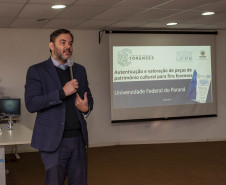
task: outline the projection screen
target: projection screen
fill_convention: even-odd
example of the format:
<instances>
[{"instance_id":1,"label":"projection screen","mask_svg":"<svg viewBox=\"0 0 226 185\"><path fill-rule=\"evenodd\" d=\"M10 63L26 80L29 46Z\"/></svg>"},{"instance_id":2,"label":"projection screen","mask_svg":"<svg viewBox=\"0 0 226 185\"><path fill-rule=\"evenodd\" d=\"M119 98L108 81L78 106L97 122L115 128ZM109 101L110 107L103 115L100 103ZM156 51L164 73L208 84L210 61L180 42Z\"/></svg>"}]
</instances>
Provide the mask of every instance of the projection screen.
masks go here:
<instances>
[{"instance_id":1,"label":"projection screen","mask_svg":"<svg viewBox=\"0 0 226 185\"><path fill-rule=\"evenodd\" d=\"M112 122L116 122L136 120L164 119L188 117L217 116L216 100L215 57L215 39L217 32L176 32L134 33L108 32L109 36L110 75L111 91L111 116Z\"/></svg>"}]
</instances>

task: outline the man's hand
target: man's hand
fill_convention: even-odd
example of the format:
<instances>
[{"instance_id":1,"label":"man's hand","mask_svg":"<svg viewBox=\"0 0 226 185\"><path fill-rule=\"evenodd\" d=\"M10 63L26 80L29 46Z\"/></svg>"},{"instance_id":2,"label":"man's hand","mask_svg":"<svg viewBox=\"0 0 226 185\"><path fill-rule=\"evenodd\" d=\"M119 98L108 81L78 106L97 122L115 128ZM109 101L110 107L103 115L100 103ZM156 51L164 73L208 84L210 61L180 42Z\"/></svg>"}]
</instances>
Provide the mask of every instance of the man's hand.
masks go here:
<instances>
[{"instance_id":1,"label":"man's hand","mask_svg":"<svg viewBox=\"0 0 226 185\"><path fill-rule=\"evenodd\" d=\"M84 97L84 99L81 98L77 92L76 96L75 105L77 108L79 110L84 113L87 112L88 112L89 108L88 103L87 92L85 92Z\"/></svg>"},{"instance_id":2,"label":"man's hand","mask_svg":"<svg viewBox=\"0 0 226 185\"><path fill-rule=\"evenodd\" d=\"M64 86L63 89L66 96L68 96L74 93L76 93L79 86L78 87L78 83L76 79L72 79L72 80L67 82Z\"/></svg>"}]
</instances>

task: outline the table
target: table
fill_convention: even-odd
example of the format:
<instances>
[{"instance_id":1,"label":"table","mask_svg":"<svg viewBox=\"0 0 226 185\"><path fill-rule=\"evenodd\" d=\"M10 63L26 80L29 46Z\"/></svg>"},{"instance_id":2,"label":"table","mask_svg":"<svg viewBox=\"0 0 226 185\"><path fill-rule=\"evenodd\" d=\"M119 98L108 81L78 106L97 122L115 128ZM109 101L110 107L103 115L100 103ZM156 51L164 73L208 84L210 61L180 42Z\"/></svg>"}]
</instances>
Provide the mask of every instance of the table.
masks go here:
<instances>
[{"instance_id":1,"label":"table","mask_svg":"<svg viewBox=\"0 0 226 185\"><path fill-rule=\"evenodd\" d=\"M13 125L13 129L11 130L8 129L8 124L1 124L2 132L0 132L0 185L6 185L5 166L5 146L10 145L11 145L30 144L32 135L32 130L31 130L27 128L24 125L17 123Z\"/></svg>"}]
</instances>

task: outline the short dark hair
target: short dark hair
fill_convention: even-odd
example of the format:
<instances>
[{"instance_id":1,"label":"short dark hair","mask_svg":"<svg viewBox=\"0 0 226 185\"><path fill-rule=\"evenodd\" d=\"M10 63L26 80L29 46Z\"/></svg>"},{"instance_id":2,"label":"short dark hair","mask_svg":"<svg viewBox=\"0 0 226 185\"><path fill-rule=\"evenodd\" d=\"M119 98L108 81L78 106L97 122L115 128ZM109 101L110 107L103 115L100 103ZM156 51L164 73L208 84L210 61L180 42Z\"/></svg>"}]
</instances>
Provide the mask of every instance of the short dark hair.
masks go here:
<instances>
[{"instance_id":1,"label":"short dark hair","mask_svg":"<svg viewBox=\"0 0 226 185\"><path fill-rule=\"evenodd\" d=\"M50 42L55 42L56 37L60 35L61 34L70 34L70 35L72 38L72 43L74 38L71 32L69 30L65 29L57 29L59 30L55 30L52 34L51 32L50 38Z\"/></svg>"}]
</instances>

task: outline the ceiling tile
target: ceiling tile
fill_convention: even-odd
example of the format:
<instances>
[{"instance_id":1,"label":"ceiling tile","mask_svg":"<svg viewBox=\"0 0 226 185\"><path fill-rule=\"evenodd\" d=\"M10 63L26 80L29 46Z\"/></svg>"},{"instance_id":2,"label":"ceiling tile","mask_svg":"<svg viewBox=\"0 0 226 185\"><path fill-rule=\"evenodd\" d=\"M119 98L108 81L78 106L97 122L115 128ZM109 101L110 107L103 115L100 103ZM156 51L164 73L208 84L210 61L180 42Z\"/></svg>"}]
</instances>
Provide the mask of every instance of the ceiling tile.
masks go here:
<instances>
[{"instance_id":1,"label":"ceiling tile","mask_svg":"<svg viewBox=\"0 0 226 185\"><path fill-rule=\"evenodd\" d=\"M173 15L180 12L179 10L173 10L157 9L151 9L149 10L144 12L136 15L129 18L128 19L128 20L139 21L151 21L161 19L165 17Z\"/></svg>"},{"instance_id":2,"label":"ceiling tile","mask_svg":"<svg viewBox=\"0 0 226 185\"><path fill-rule=\"evenodd\" d=\"M34 3L35 4L48 4L53 5L60 4L69 5L77 1L78 0L30 0L29 2L30 4Z\"/></svg>"},{"instance_id":3,"label":"ceiling tile","mask_svg":"<svg viewBox=\"0 0 226 185\"><path fill-rule=\"evenodd\" d=\"M182 24L178 24L174 26L168 26L165 28L174 29L191 29L199 27L203 25L204 24L194 24L180 23Z\"/></svg>"},{"instance_id":4,"label":"ceiling tile","mask_svg":"<svg viewBox=\"0 0 226 185\"><path fill-rule=\"evenodd\" d=\"M200 26L202 26L202 24L180 24L172 26L167 26L165 22L152 22L150 23L142 26L139 28L142 28L146 30L149 28L150 29L155 29L159 28L164 29L185 29L194 28Z\"/></svg>"},{"instance_id":5,"label":"ceiling tile","mask_svg":"<svg viewBox=\"0 0 226 185\"><path fill-rule=\"evenodd\" d=\"M205 4L205 5L195 8L195 10L200 10L204 12L205 11L213 11L217 13L218 12L225 12L226 10L226 2L225 0L223 1L224 0L217 2L219 1L217 1Z\"/></svg>"},{"instance_id":6,"label":"ceiling tile","mask_svg":"<svg viewBox=\"0 0 226 185\"><path fill-rule=\"evenodd\" d=\"M19 18L15 20L10 26L12 28L34 28L39 29L37 28L41 28L46 24L45 20L44 22L38 22L33 19L25 19Z\"/></svg>"},{"instance_id":7,"label":"ceiling tile","mask_svg":"<svg viewBox=\"0 0 226 185\"><path fill-rule=\"evenodd\" d=\"M123 0L79 0L74 4L77 5L81 5L96 6L112 6L120 2L125 1Z\"/></svg>"},{"instance_id":8,"label":"ceiling tile","mask_svg":"<svg viewBox=\"0 0 226 185\"><path fill-rule=\"evenodd\" d=\"M26 0L0 0L0 3L26 3L28 1Z\"/></svg>"},{"instance_id":9,"label":"ceiling tile","mask_svg":"<svg viewBox=\"0 0 226 185\"><path fill-rule=\"evenodd\" d=\"M6 28L7 27L12 23L13 19L0 19L0 27L2 28Z\"/></svg>"},{"instance_id":10,"label":"ceiling tile","mask_svg":"<svg viewBox=\"0 0 226 185\"><path fill-rule=\"evenodd\" d=\"M48 19L53 17L60 13L60 12L64 10L55 10L50 7L50 5L31 4L27 4L29 5L26 5L19 15L18 17L21 18L32 18L37 19L44 18L48 18Z\"/></svg>"},{"instance_id":11,"label":"ceiling tile","mask_svg":"<svg viewBox=\"0 0 226 185\"><path fill-rule=\"evenodd\" d=\"M215 24L207 25L209 24L205 25L199 26L200 29L215 29L213 30L222 29L226 29L226 24L224 25L213 25Z\"/></svg>"},{"instance_id":12,"label":"ceiling tile","mask_svg":"<svg viewBox=\"0 0 226 185\"><path fill-rule=\"evenodd\" d=\"M172 15L162 19L162 20L166 21L175 22L184 22L186 21L198 19L202 17L201 12L197 11L185 11L181 12L177 14Z\"/></svg>"},{"instance_id":13,"label":"ceiling tile","mask_svg":"<svg viewBox=\"0 0 226 185\"><path fill-rule=\"evenodd\" d=\"M107 8L103 7L99 7L83 6L71 6L69 7L63 12L58 16L56 17L61 19L63 19L61 18L68 19L66 18L80 20L85 20L92 17L97 15L102 12ZM87 13L84 13L85 12Z\"/></svg>"},{"instance_id":14,"label":"ceiling tile","mask_svg":"<svg viewBox=\"0 0 226 185\"><path fill-rule=\"evenodd\" d=\"M200 6L211 1L211 0L185 0L187 1L179 0L176 0L172 1L166 4L164 4L160 6L159 7L159 8L172 9L177 9L184 10L194 8L198 6ZM213 1L215 0L212 0Z\"/></svg>"},{"instance_id":15,"label":"ceiling tile","mask_svg":"<svg viewBox=\"0 0 226 185\"><path fill-rule=\"evenodd\" d=\"M18 14L21 10L23 8L23 4L12 4L4 3L0 3L0 17L3 18L13 18L18 15Z\"/></svg>"},{"instance_id":16,"label":"ceiling tile","mask_svg":"<svg viewBox=\"0 0 226 185\"><path fill-rule=\"evenodd\" d=\"M128 27L133 28L134 27L138 27L147 23L148 22L142 22L128 21L120 21L116 23L111 25L110 28L114 28L115 27L119 28L122 27L120 28Z\"/></svg>"},{"instance_id":17,"label":"ceiling tile","mask_svg":"<svg viewBox=\"0 0 226 185\"><path fill-rule=\"evenodd\" d=\"M42 28L55 29L63 28L72 29L81 23L82 21L75 20L59 19L55 19L50 21Z\"/></svg>"},{"instance_id":18,"label":"ceiling tile","mask_svg":"<svg viewBox=\"0 0 226 185\"><path fill-rule=\"evenodd\" d=\"M147 9L141 8L131 8L119 7L115 7L111 9L106 11L95 17L94 18L94 19L105 20L122 20L128 18L130 16L137 14L146 10Z\"/></svg>"},{"instance_id":19,"label":"ceiling tile","mask_svg":"<svg viewBox=\"0 0 226 185\"><path fill-rule=\"evenodd\" d=\"M226 21L226 0L0 0L0 28L11 27L13 26L19 28L56 28L61 27L85 29L103 29L108 28L121 30L148 29L150 27L153 29L172 29L171 27L167 27L164 25L168 22L178 22L178 26L173 27L179 29L200 29L200 25L204 29L211 29L211 25L215 29L219 28L220 29L224 28ZM52 4L64 4L68 5L65 9L57 10L50 9ZM200 16L203 11L214 11L217 13L212 16ZM49 22L36 22L37 19L49 19Z\"/></svg>"},{"instance_id":20,"label":"ceiling tile","mask_svg":"<svg viewBox=\"0 0 226 185\"><path fill-rule=\"evenodd\" d=\"M225 21L226 13L220 13L222 14L218 14L207 16L202 16L198 19L195 19L186 21L186 23L194 23L198 24L196 23L203 24L215 24L219 22Z\"/></svg>"},{"instance_id":21,"label":"ceiling tile","mask_svg":"<svg viewBox=\"0 0 226 185\"><path fill-rule=\"evenodd\" d=\"M91 29L102 30L109 26L110 25L111 25L116 21L110 21L94 20L91 20L87 21L77 26L79 27L76 28L83 29Z\"/></svg>"},{"instance_id":22,"label":"ceiling tile","mask_svg":"<svg viewBox=\"0 0 226 185\"><path fill-rule=\"evenodd\" d=\"M173 0L128 0L124 1L122 3L118 4L118 6L125 7L133 7L148 8L158 7L159 6L172 1Z\"/></svg>"},{"instance_id":23,"label":"ceiling tile","mask_svg":"<svg viewBox=\"0 0 226 185\"><path fill-rule=\"evenodd\" d=\"M140 28L144 29L148 29L149 27L149 29L154 28L165 28L166 26L166 24L162 22L151 22L146 24L145 24L139 27Z\"/></svg>"}]
</instances>

